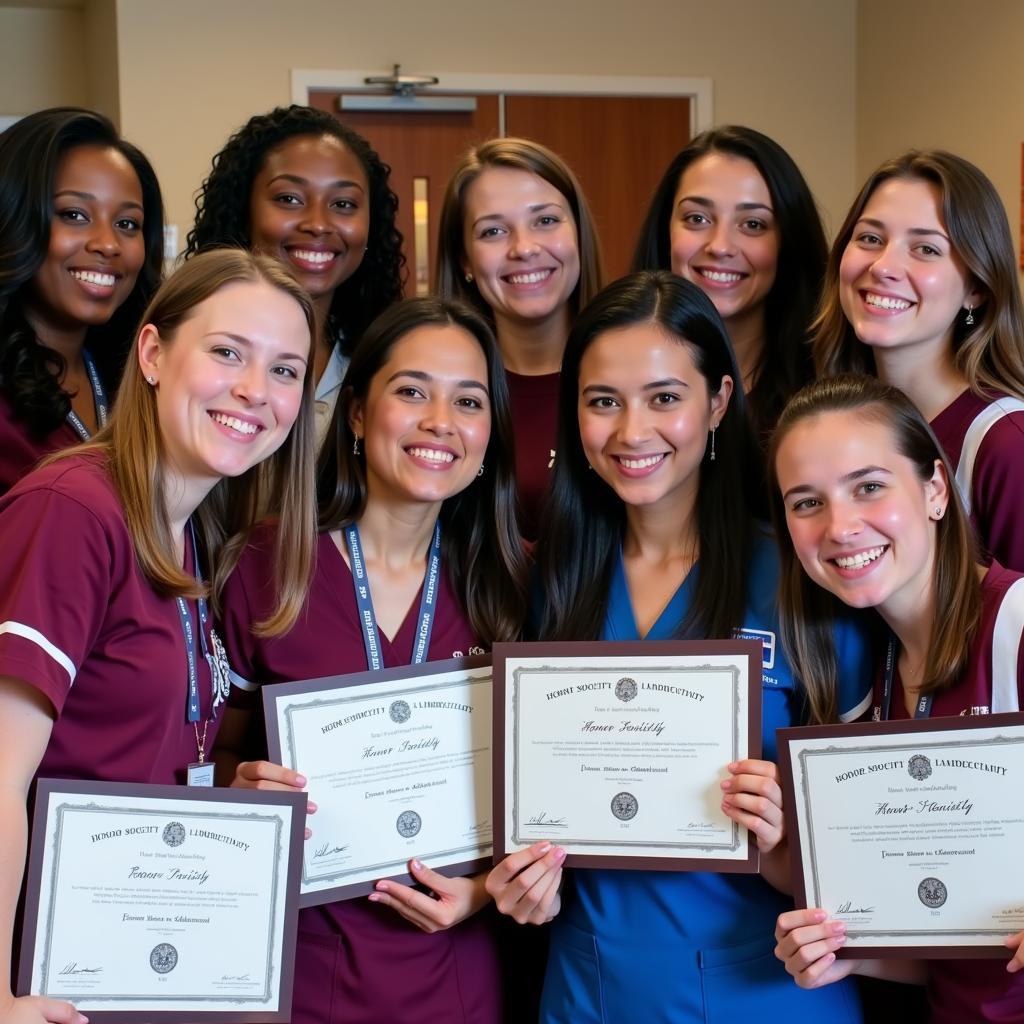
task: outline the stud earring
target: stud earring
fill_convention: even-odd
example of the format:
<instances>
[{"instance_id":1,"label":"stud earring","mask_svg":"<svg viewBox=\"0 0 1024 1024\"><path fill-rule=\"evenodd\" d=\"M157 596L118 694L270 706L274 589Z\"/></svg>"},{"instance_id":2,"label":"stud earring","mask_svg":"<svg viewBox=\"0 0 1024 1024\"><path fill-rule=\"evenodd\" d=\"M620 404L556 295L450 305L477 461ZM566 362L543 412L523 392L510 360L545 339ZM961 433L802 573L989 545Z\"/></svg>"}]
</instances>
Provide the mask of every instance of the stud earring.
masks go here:
<instances>
[{"instance_id":1,"label":"stud earring","mask_svg":"<svg viewBox=\"0 0 1024 1024\"><path fill-rule=\"evenodd\" d=\"M969 306L967 308L967 314L963 323L967 326L972 326L975 324L975 320L973 316L973 307Z\"/></svg>"},{"instance_id":2,"label":"stud earring","mask_svg":"<svg viewBox=\"0 0 1024 1024\"><path fill-rule=\"evenodd\" d=\"M716 460L715 437L717 429L717 424L711 428L711 444L709 461L713 462Z\"/></svg>"},{"instance_id":3,"label":"stud earring","mask_svg":"<svg viewBox=\"0 0 1024 1024\"><path fill-rule=\"evenodd\" d=\"M472 283L473 279L473 274L467 271L464 276L466 283Z\"/></svg>"},{"instance_id":4,"label":"stud earring","mask_svg":"<svg viewBox=\"0 0 1024 1024\"><path fill-rule=\"evenodd\" d=\"M145 379L151 385L155 385L156 381L155 377L151 375L147 375Z\"/></svg>"},{"instance_id":5,"label":"stud earring","mask_svg":"<svg viewBox=\"0 0 1024 1024\"><path fill-rule=\"evenodd\" d=\"M477 473L477 477L482 477L485 471L485 467L482 462Z\"/></svg>"},{"instance_id":6,"label":"stud earring","mask_svg":"<svg viewBox=\"0 0 1024 1024\"><path fill-rule=\"evenodd\" d=\"M360 453L360 442L361 438L356 434L353 441L352 452L353 456L359 457Z\"/></svg>"},{"instance_id":7,"label":"stud earring","mask_svg":"<svg viewBox=\"0 0 1024 1024\"><path fill-rule=\"evenodd\" d=\"M938 520L944 515L944 509L940 506L936 506L934 510L935 515Z\"/></svg>"}]
</instances>

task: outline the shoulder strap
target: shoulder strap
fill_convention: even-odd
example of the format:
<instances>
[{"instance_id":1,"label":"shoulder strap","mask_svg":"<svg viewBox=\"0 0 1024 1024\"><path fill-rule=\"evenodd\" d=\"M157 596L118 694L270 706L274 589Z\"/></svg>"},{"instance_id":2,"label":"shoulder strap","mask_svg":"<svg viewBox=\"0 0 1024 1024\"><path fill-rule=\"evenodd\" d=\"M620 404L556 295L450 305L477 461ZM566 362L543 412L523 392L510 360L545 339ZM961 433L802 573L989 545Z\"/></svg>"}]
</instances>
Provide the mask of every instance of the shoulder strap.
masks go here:
<instances>
[{"instance_id":1,"label":"shoulder strap","mask_svg":"<svg viewBox=\"0 0 1024 1024\"><path fill-rule=\"evenodd\" d=\"M991 713L1012 712L1020 711L1018 680L1019 650L1024 630L1024 578L1016 580L1005 593L998 609L992 639L992 688Z\"/></svg>"},{"instance_id":2,"label":"shoulder strap","mask_svg":"<svg viewBox=\"0 0 1024 1024\"><path fill-rule=\"evenodd\" d=\"M1012 397L1001 397L994 400L977 415L966 432L956 473L956 481L968 514L972 513L972 490L974 466L981 445L988 431L1005 416L1015 412L1024 412L1024 400Z\"/></svg>"}]
</instances>

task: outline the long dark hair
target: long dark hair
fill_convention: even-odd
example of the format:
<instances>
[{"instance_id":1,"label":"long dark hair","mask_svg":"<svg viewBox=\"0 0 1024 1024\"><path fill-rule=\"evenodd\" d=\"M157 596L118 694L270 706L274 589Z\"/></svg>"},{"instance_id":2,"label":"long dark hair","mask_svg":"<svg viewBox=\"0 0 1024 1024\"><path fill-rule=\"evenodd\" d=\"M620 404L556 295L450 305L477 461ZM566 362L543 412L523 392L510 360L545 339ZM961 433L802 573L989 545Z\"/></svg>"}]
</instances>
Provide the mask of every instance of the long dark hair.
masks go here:
<instances>
[{"instance_id":1,"label":"long dark hair","mask_svg":"<svg viewBox=\"0 0 1024 1024\"><path fill-rule=\"evenodd\" d=\"M613 563L625 526L625 505L588 464L581 441L577 409L580 365L587 348L601 333L647 322L687 346L711 393L715 393L723 376L740 379L725 327L711 301L697 286L666 271L643 271L620 279L602 291L580 314L569 336L563 360L559 401L557 454L550 495L541 525L537 557L544 604L538 623L541 639L597 639L604 625ZM712 464L706 452L701 465L696 513L699 554L694 604L676 632L678 636L729 637L741 624L746 602L747 572L754 534L752 490L760 476L759 455L747 417L742 389L737 386L716 432L717 460Z\"/></svg>"},{"instance_id":2,"label":"long dark hair","mask_svg":"<svg viewBox=\"0 0 1024 1024\"><path fill-rule=\"evenodd\" d=\"M47 435L63 423L71 407L71 396L59 386L66 367L64 357L41 343L24 315L23 289L33 279L47 256L54 208L53 195L58 164L69 151L82 145L115 149L130 163L140 183L143 200L143 230L145 260L131 293L105 324L89 327L85 343L109 392L117 387L138 321L161 280L163 253L163 206L158 180L147 158L135 147L121 138L115 126L102 114L71 106L40 111L19 120L0 135L0 388L11 403L16 417L38 438Z\"/></svg>"},{"instance_id":3,"label":"long dark hair","mask_svg":"<svg viewBox=\"0 0 1024 1024\"><path fill-rule=\"evenodd\" d=\"M224 246L251 247L250 208L253 185L268 152L288 139L299 136L330 136L340 141L360 161L369 183L370 223L365 255L358 269L335 290L330 308L328 330L332 336L342 335L346 352L350 352L369 323L401 295L404 263L401 234L394 225L398 201L389 184L390 167L380 159L365 138L326 112L305 106L292 105L254 116L231 136L212 162L212 169L196 196L196 219L187 237L186 259L207 248Z\"/></svg>"},{"instance_id":4,"label":"long dark hair","mask_svg":"<svg viewBox=\"0 0 1024 1024\"><path fill-rule=\"evenodd\" d=\"M771 197L780 242L775 280L765 302L766 346L756 380L748 398L757 434L765 443L787 399L812 377L807 331L814 315L826 264L828 247L814 198L798 166L778 143L752 128L732 125L709 130L695 137L671 162L655 192L644 221L634 257L634 269L671 269L670 232L675 195L684 172L693 162L713 152L747 159L758 169Z\"/></svg>"},{"instance_id":5,"label":"long dark hair","mask_svg":"<svg viewBox=\"0 0 1024 1024\"><path fill-rule=\"evenodd\" d=\"M484 472L464 490L444 501L439 518L442 526L442 561L476 636L486 643L516 639L521 631L526 609L525 559L515 520L515 489L512 427L507 385L499 351L490 327L480 315L462 302L433 297L407 299L395 304L374 321L355 348L335 413L318 465L319 530L335 530L361 519L368 497L364 454L353 454L354 435L348 418L355 402L364 402L374 377L387 361L394 345L413 330L424 325L455 326L470 334L483 351L487 365L492 427L484 459Z\"/></svg>"},{"instance_id":6,"label":"long dark hair","mask_svg":"<svg viewBox=\"0 0 1024 1024\"><path fill-rule=\"evenodd\" d=\"M792 666L805 685L813 724L836 721L838 669L832 624L845 607L839 599L810 579L799 562L789 533L775 465L780 445L799 422L830 412L851 412L890 429L896 451L911 461L922 484L931 479L937 460L944 464L950 491L944 516L936 522L935 604L942 611L933 624L921 692L948 688L960 678L967 665L981 610L981 589L975 569L977 553L973 532L955 483L954 474L936 438L916 407L903 392L864 374L843 374L813 383L797 393L784 409L771 445L769 470L771 479L773 519L780 552L780 615L782 640Z\"/></svg>"}]
</instances>

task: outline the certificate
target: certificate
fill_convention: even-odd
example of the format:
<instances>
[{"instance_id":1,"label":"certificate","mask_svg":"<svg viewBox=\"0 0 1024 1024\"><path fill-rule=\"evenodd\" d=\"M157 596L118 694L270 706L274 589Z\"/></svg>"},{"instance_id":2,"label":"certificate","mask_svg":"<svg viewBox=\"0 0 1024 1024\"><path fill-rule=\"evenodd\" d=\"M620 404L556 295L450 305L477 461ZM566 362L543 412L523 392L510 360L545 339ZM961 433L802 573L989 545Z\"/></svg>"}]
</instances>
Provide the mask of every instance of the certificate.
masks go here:
<instances>
[{"instance_id":1,"label":"certificate","mask_svg":"<svg viewBox=\"0 0 1024 1024\"><path fill-rule=\"evenodd\" d=\"M305 815L304 795L44 779L38 782L32 837L18 991L71 1001L93 1021L194 1021L197 1017L256 1022L286 1021L290 1018L297 906L297 874Z\"/></svg>"},{"instance_id":2,"label":"certificate","mask_svg":"<svg viewBox=\"0 0 1024 1024\"><path fill-rule=\"evenodd\" d=\"M415 885L406 868L412 856L449 876L463 875L489 865L492 847L491 780L491 659L474 657L262 687L271 759L301 772L308 779L308 792L318 809L309 822L314 836L306 844L302 862L300 906L316 905L371 893L377 880L385 877Z\"/></svg>"},{"instance_id":3,"label":"certificate","mask_svg":"<svg viewBox=\"0 0 1024 1024\"><path fill-rule=\"evenodd\" d=\"M779 748L796 895L799 906L822 907L847 926L847 941L837 956L1008 957L1002 939L1024 928L1024 879L1019 864L1024 838L1024 714L1008 714L779 730Z\"/></svg>"},{"instance_id":4,"label":"certificate","mask_svg":"<svg viewBox=\"0 0 1024 1024\"><path fill-rule=\"evenodd\" d=\"M760 756L761 643L749 639L708 642L636 642L500 644L494 645L496 766L495 779L496 859L540 840L553 840L566 850L568 865L651 869L756 872L758 853L747 832L722 813L720 781L728 777L727 765L734 760Z\"/></svg>"}]
</instances>

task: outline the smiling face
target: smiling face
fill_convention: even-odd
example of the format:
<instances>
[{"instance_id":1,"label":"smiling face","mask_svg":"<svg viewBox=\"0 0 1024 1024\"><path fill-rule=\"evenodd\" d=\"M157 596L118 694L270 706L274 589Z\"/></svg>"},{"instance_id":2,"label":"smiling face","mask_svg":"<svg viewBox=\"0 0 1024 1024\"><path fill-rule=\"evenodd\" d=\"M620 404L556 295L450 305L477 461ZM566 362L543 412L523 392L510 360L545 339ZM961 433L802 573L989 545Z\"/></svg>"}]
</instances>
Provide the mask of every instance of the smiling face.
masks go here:
<instances>
[{"instance_id":1,"label":"smiling face","mask_svg":"<svg viewBox=\"0 0 1024 1024\"><path fill-rule=\"evenodd\" d=\"M252 186L250 205L250 235L252 247L284 262L321 308L328 308L335 290L355 273L362 263L370 227L370 193L366 172L358 158L336 137L303 135L290 138L268 152Z\"/></svg>"},{"instance_id":2,"label":"smiling face","mask_svg":"<svg viewBox=\"0 0 1024 1024\"><path fill-rule=\"evenodd\" d=\"M697 368L690 346L653 323L642 323L601 333L589 344L580 363L578 413L582 446L589 464L628 506L677 508L686 516L693 507L710 430L724 417L732 389L731 378L723 376L718 394L709 393L708 383Z\"/></svg>"},{"instance_id":3,"label":"smiling face","mask_svg":"<svg viewBox=\"0 0 1024 1024\"><path fill-rule=\"evenodd\" d=\"M869 198L844 251L840 266L840 300L844 313L862 343L888 351L911 346L923 356L938 357L951 346L955 321L964 306L978 306L980 296L970 283L966 268L953 248L941 215L938 187L921 179L891 178L879 185Z\"/></svg>"},{"instance_id":4,"label":"smiling face","mask_svg":"<svg viewBox=\"0 0 1024 1024\"><path fill-rule=\"evenodd\" d=\"M546 321L553 317L563 317L568 327L568 304L580 278L577 229L568 199L549 182L529 171L505 167L488 167L467 187L465 195L464 271L472 274L480 294L499 324L503 319L521 322Z\"/></svg>"},{"instance_id":5,"label":"smiling face","mask_svg":"<svg viewBox=\"0 0 1024 1024\"><path fill-rule=\"evenodd\" d=\"M168 469L201 495L223 477L238 476L272 454L283 443L299 412L310 353L310 332L301 307L289 295L262 281L230 283L198 305L170 339L164 340L151 324L142 329L139 340L139 360L143 375L155 378L157 417Z\"/></svg>"},{"instance_id":6,"label":"smiling face","mask_svg":"<svg viewBox=\"0 0 1024 1024\"><path fill-rule=\"evenodd\" d=\"M59 162L54 183L53 211L48 248L43 262L28 286L25 309L30 322L45 344L48 336L85 330L106 323L131 293L146 258L143 234L143 197L139 179L128 160L115 149L95 146L80 146L69 150Z\"/></svg>"},{"instance_id":7,"label":"smiling face","mask_svg":"<svg viewBox=\"0 0 1024 1024\"><path fill-rule=\"evenodd\" d=\"M368 495L370 501L417 502L437 503L462 491L474 481L482 464L490 436L491 418L486 357L477 340L464 329L451 324L417 326L394 344L386 361L373 377L365 401L354 401L349 420L354 434L364 439Z\"/></svg>"},{"instance_id":8,"label":"smiling face","mask_svg":"<svg viewBox=\"0 0 1024 1024\"><path fill-rule=\"evenodd\" d=\"M669 231L671 271L698 285L710 297L727 326L736 318L764 317L764 303L775 281L779 248L779 240L770 192L755 164L744 158L714 151L692 162L683 172L676 191Z\"/></svg>"},{"instance_id":9,"label":"smiling face","mask_svg":"<svg viewBox=\"0 0 1024 1024\"><path fill-rule=\"evenodd\" d=\"M935 508L945 510L950 496L942 464L937 461L931 480L922 481L913 463L898 451L892 429L874 418L853 412L828 412L799 421L784 437L778 449L775 467L786 510L786 519L796 554L809 577L849 606L860 608L873 607L902 619L911 611L928 608L936 545Z\"/></svg>"}]
</instances>

